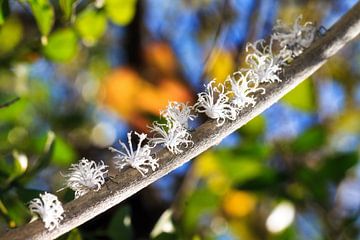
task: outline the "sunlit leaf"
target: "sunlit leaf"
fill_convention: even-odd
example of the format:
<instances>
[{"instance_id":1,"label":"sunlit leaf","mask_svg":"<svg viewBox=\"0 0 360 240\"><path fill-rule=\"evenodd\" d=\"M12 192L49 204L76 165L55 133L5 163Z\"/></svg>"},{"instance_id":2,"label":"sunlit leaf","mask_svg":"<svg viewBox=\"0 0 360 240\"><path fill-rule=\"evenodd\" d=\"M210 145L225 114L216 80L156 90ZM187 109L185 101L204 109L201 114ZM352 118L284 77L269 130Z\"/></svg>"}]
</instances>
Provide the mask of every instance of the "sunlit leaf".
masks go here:
<instances>
[{"instance_id":1,"label":"sunlit leaf","mask_svg":"<svg viewBox=\"0 0 360 240\"><path fill-rule=\"evenodd\" d=\"M71 231L68 236L66 240L82 240L82 238L80 232L76 227L75 229L71 230Z\"/></svg>"},{"instance_id":2,"label":"sunlit leaf","mask_svg":"<svg viewBox=\"0 0 360 240\"><path fill-rule=\"evenodd\" d=\"M106 0L105 3L105 8L107 16L112 22L118 25L126 25L131 22L135 14L136 8L136 0Z\"/></svg>"},{"instance_id":3,"label":"sunlit leaf","mask_svg":"<svg viewBox=\"0 0 360 240\"><path fill-rule=\"evenodd\" d=\"M21 22L15 17L9 17L3 24L0 28L0 55L3 55L8 53L12 51L19 43L22 39L23 35L23 28Z\"/></svg>"},{"instance_id":4,"label":"sunlit leaf","mask_svg":"<svg viewBox=\"0 0 360 240\"><path fill-rule=\"evenodd\" d=\"M52 163L56 164L58 166L62 167L66 167L73 163L76 158L76 154L72 146L62 138L59 136L57 136L55 142L54 155L53 153Z\"/></svg>"},{"instance_id":5,"label":"sunlit leaf","mask_svg":"<svg viewBox=\"0 0 360 240\"><path fill-rule=\"evenodd\" d=\"M28 166L28 159L26 155L18 152L17 151L13 151L14 165L13 173L11 174L16 177L21 175L27 170Z\"/></svg>"},{"instance_id":6,"label":"sunlit leaf","mask_svg":"<svg viewBox=\"0 0 360 240\"><path fill-rule=\"evenodd\" d=\"M260 160L261 159L256 158L239 155L234 154L229 151L223 150L215 153L216 158L219 164L218 165L225 175L233 181L237 183L245 181L261 175L264 170L265 166Z\"/></svg>"},{"instance_id":7,"label":"sunlit leaf","mask_svg":"<svg viewBox=\"0 0 360 240\"><path fill-rule=\"evenodd\" d=\"M59 0L59 4L62 11L63 11L65 20L70 20L73 14L73 12L75 8L76 4L79 1L77 0Z\"/></svg>"},{"instance_id":8,"label":"sunlit leaf","mask_svg":"<svg viewBox=\"0 0 360 240\"><path fill-rule=\"evenodd\" d=\"M87 45L91 45L95 44L98 40L104 33L106 29L106 23L107 25L106 18L103 12L95 10L95 9L88 8L80 13L77 18L75 24L76 29L84 42Z\"/></svg>"},{"instance_id":9,"label":"sunlit leaf","mask_svg":"<svg viewBox=\"0 0 360 240\"><path fill-rule=\"evenodd\" d=\"M313 111L316 109L316 105L314 87L312 81L311 83L311 79L306 79L308 80L305 80L289 93L282 98L282 102L283 101L287 104L297 109L304 111Z\"/></svg>"},{"instance_id":10,"label":"sunlit leaf","mask_svg":"<svg viewBox=\"0 0 360 240\"><path fill-rule=\"evenodd\" d=\"M9 0L0 0L0 25L2 25L5 21L5 20L9 14L10 10L9 5Z\"/></svg>"},{"instance_id":11,"label":"sunlit leaf","mask_svg":"<svg viewBox=\"0 0 360 240\"><path fill-rule=\"evenodd\" d=\"M43 40L44 39L48 36L51 30L55 20L54 11L53 6L52 6L50 1L48 0L29 0L28 2L35 18L37 24L42 35L42 40L43 44L46 44L46 40Z\"/></svg>"},{"instance_id":12,"label":"sunlit leaf","mask_svg":"<svg viewBox=\"0 0 360 240\"><path fill-rule=\"evenodd\" d=\"M247 137L255 137L260 135L264 133L266 125L265 118L261 115L259 115L240 128L240 133L246 134Z\"/></svg>"},{"instance_id":13,"label":"sunlit leaf","mask_svg":"<svg viewBox=\"0 0 360 240\"><path fill-rule=\"evenodd\" d=\"M49 38L48 43L44 48L44 52L45 56L52 60L61 62L71 60L75 55L77 51L77 37L75 33L72 29L66 28L68 29L62 29L58 30L50 35Z\"/></svg>"}]
</instances>

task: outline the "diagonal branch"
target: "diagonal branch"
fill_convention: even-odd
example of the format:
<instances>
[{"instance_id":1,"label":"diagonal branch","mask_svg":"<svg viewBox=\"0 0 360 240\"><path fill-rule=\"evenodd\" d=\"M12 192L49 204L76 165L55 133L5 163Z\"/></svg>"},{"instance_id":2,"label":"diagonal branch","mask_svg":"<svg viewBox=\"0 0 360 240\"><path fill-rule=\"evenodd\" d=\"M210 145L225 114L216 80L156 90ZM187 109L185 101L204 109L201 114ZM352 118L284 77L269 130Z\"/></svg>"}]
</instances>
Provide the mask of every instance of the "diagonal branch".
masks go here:
<instances>
[{"instance_id":1,"label":"diagonal branch","mask_svg":"<svg viewBox=\"0 0 360 240\"><path fill-rule=\"evenodd\" d=\"M3 108L9 107L9 106L13 104L19 100L20 100L20 97L15 97L15 98L11 100L4 103L1 103L0 105L0 109Z\"/></svg>"},{"instance_id":2,"label":"diagonal branch","mask_svg":"<svg viewBox=\"0 0 360 240\"><path fill-rule=\"evenodd\" d=\"M13 230L9 231L0 237L0 240L37 239L53 239L65 233L91 219L119 203L198 155L214 145L218 144L221 140L248 122L276 102L287 93L312 74L324 64L326 60L335 54L360 33L360 2L359 2L345 15L327 32L325 36L319 39L288 67L284 69L281 79L284 79L281 83L265 85L266 90L266 94L258 96L258 103L253 107L249 107L242 110L239 117L235 121L227 122L222 127L216 127L216 122L210 120L201 125L193 134L194 145L179 155L173 155L165 149L159 151L156 154L159 159L160 167L157 171L150 173L144 179L135 169L126 169L115 178L116 183L111 181L107 181L107 187L103 187L99 192L93 193L89 193L84 196L70 202L64 206L66 215L60 226L56 229L50 232L45 229L42 222L39 220Z\"/></svg>"}]
</instances>

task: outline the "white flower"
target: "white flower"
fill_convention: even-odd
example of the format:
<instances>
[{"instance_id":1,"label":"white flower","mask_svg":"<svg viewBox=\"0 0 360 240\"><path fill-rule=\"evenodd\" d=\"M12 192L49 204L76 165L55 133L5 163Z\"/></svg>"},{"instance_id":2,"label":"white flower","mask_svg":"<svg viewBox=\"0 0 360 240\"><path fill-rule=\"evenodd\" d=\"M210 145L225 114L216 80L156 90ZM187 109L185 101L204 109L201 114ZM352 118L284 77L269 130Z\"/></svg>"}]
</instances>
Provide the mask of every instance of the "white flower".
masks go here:
<instances>
[{"instance_id":1,"label":"white flower","mask_svg":"<svg viewBox=\"0 0 360 240\"><path fill-rule=\"evenodd\" d=\"M246 51L249 52L245 60L249 67L248 69L243 69L249 71L249 78L260 83L266 83L281 82L281 80L278 76L278 74L281 69L280 65L287 61L281 56L275 56L272 52L272 43L264 47L264 40L258 40L254 44L248 43L246 47ZM258 50L262 48L262 51Z\"/></svg>"},{"instance_id":2,"label":"white flower","mask_svg":"<svg viewBox=\"0 0 360 240\"><path fill-rule=\"evenodd\" d=\"M161 111L160 114L162 116L169 122L170 121L174 122L175 124L177 123L184 127L184 128L188 129L188 120L194 120L196 116L192 114L191 115L192 107L187 105L187 104L176 102L169 102L169 103L166 109Z\"/></svg>"},{"instance_id":3,"label":"white flower","mask_svg":"<svg viewBox=\"0 0 360 240\"><path fill-rule=\"evenodd\" d=\"M233 76L228 76L227 82L229 82L233 93L232 104L238 108L240 110L245 107L250 105L253 106L256 104L254 93L261 91L261 95L265 93L265 89L263 88L259 88L259 82L251 79L249 80L248 78L249 72L246 72L245 76L243 73L239 71L234 73Z\"/></svg>"},{"instance_id":4,"label":"white flower","mask_svg":"<svg viewBox=\"0 0 360 240\"><path fill-rule=\"evenodd\" d=\"M133 168L137 169L141 174L141 175L145 177L148 170L147 166L149 166L154 172L159 165L157 162L159 160L154 158L150 155L151 153L151 147L148 145L141 146L142 142L146 139L147 135L143 133L141 134L134 132L139 138L139 142L136 151L133 150L131 139L132 131L127 134L128 138L128 142L129 148L124 143L119 140L119 142L124 151L121 151L111 147L110 146L109 150L118 154L114 158L114 163L116 168L121 169L128 165Z\"/></svg>"},{"instance_id":5,"label":"white flower","mask_svg":"<svg viewBox=\"0 0 360 240\"><path fill-rule=\"evenodd\" d=\"M105 182L105 174L109 171L105 169L109 167L102 162L102 161L96 165L95 161L90 161L84 158L77 164L72 164L70 168L69 167L70 172L65 175L68 187L75 191L75 199L83 195L92 190L97 192Z\"/></svg>"},{"instance_id":6,"label":"white flower","mask_svg":"<svg viewBox=\"0 0 360 240\"><path fill-rule=\"evenodd\" d=\"M217 126L223 125L226 119L235 120L237 113L236 109L229 103L229 98L225 92L224 85L219 83L220 90L218 87L212 87L215 82L214 80L205 85L207 91L198 93L198 98L197 102L194 106L197 112L204 113L209 117L217 120Z\"/></svg>"},{"instance_id":7,"label":"white flower","mask_svg":"<svg viewBox=\"0 0 360 240\"><path fill-rule=\"evenodd\" d=\"M303 25L301 25L302 15L297 17L293 25L294 26L290 26L283 24L279 19L273 28L272 39L277 40L281 47L285 47L293 53L291 54L295 57L301 54L305 48L308 48L314 40L316 31L314 24L310 22L307 22Z\"/></svg>"},{"instance_id":8,"label":"white flower","mask_svg":"<svg viewBox=\"0 0 360 240\"><path fill-rule=\"evenodd\" d=\"M50 231L58 227L59 223L63 218L62 214L63 216L64 211L61 203L55 195L45 192L44 194L40 194L40 198L36 198L30 201L29 206L30 211L32 214L36 214L41 217L41 218L44 223L46 228Z\"/></svg>"},{"instance_id":9,"label":"white flower","mask_svg":"<svg viewBox=\"0 0 360 240\"><path fill-rule=\"evenodd\" d=\"M182 126L178 123L169 121L167 124L162 124L154 122L152 127L149 127L154 134L154 135L149 142L155 145L162 144L167 147L168 150L174 154L178 154L184 152L179 147L183 146L187 147L194 142L191 140L191 134L187 130L187 129Z\"/></svg>"}]
</instances>

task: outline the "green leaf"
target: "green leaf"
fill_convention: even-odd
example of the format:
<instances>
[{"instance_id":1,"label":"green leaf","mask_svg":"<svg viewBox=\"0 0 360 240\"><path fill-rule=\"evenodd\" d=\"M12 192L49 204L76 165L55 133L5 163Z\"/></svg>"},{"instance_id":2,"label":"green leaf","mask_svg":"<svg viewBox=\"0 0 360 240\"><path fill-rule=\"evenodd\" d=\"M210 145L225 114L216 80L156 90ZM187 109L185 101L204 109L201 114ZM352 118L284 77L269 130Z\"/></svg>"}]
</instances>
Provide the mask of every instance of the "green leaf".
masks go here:
<instances>
[{"instance_id":1,"label":"green leaf","mask_svg":"<svg viewBox=\"0 0 360 240\"><path fill-rule=\"evenodd\" d=\"M78 1L79 0L59 0L59 4L62 11L63 11L65 20L70 20L73 14L73 12L75 9L76 5Z\"/></svg>"},{"instance_id":2,"label":"green leaf","mask_svg":"<svg viewBox=\"0 0 360 240\"><path fill-rule=\"evenodd\" d=\"M112 240L133 239L131 226L128 220L130 220L130 208L126 206L119 208L116 212L108 226L107 230L107 234L110 238Z\"/></svg>"},{"instance_id":3,"label":"green leaf","mask_svg":"<svg viewBox=\"0 0 360 240\"><path fill-rule=\"evenodd\" d=\"M240 183L256 177L261 176L266 169L266 167L263 162L260 156L256 156L246 155L238 153L224 149L225 150L219 150L215 152L215 156L217 161L218 161L222 171L230 180L236 183Z\"/></svg>"},{"instance_id":4,"label":"green leaf","mask_svg":"<svg viewBox=\"0 0 360 240\"><path fill-rule=\"evenodd\" d=\"M40 190L28 189L22 187L18 187L17 189L17 193L19 198L23 203L27 203L31 201L33 199L39 196L40 193L42 193L44 192Z\"/></svg>"},{"instance_id":5,"label":"green leaf","mask_svg":"<svg viewBox=\"0 0 360 240\"><path fill-rule=\"evenodd\" d=\"M294 89L289 93L282 98L282 101L291 106L297 109L309 112L314 111L316 108L316 102L313 83L310 79L306 79Z\"/></svg>"},{"instance_id":6,"label":"green leaf","mask_svg":"<svg viewBox=\"0 0 360 240\"><path fill-rule=\"evenodd\" d=\"M320 173L324 176L336 183L340 182L346 175L346 174L348 170L356 165L358 161L358 154L355 152L352 152L348 153L337 153L327 158L324 164L320 170Z\"/></svg>"},{"instance_id":7,"label":"green leaf","mask_svg":"<svg viewBox=\"0 0 360 240\"><path fill-rule=\"evenodd\" d=\"M58 166L62 167L66 167L73 163L77 156L71 145L68 143L62 138L58 136L56 138L53 158L52 159L52 163L53 163Z\"/></svg>"},{"instance_id":8,"label":"green leaf","mask_svg":"<svg viewBox=\"0 0 360 240\"><path fill-rule=\"evenodd\" d=\"M131 22L135 14L136 8L136 0L107 0L105 3L105 8L107 16L114 24L121 25L121 26L126 25Z\"/></svg>"},{"instance_id":9,"label":"green leaf","mask_svg":"<svg viewBox=\"0 0 360 240\"><path fill-rule=\"evenodd\" d=\"M326 138L326 132L323 128L319 127L315 127L306 131L295 140L291 145L293 152L298 153L305 153L309 151L317 149L323 145L325 144Z\"/></svg>"},{"instance_id":10,"label":"green leaf","mask_svg":"<svg viewBox=\"0 0 360 240\"><path fill-rule=\"evenodd\" d=\"M100 37L102 37L105 32L107 24L106 19L106 18L103 13L103 12L88 8L88 9L84 10L77 18L75 23L75 27L82 39L86 45L92 45L96 43Z\"/></svg>"},{"instance_id":11,"label":"green leaf","mask_svg":"<svg viewBox=\"0 0 360 240\"><path fill-rule=\"evenodd\" d=\"M28 2L33 13L37 24L42 35L42 41L45 45L46 44L46 40L44 40L49 34L51 30L54 23L54 10L49 0L29 0Z\"/></svg>"},{"instance_id":12,"label":"green leaf","mask_svg":"<svg viewBox=\"0 0 360 240\"><path fill-rule=\"evenodd\" d=\"M184 212L183 224L186 231L190 232L196 227L200 220L201 216L215 212L218 206L220 199L220 197L213 192L207 188L201 187L202 188L197 188L195 192L186 200L186 206Z\"/></svg>"},{"instance_id":13,"label":"green leaf","mask_svg":"<svg viewBox=\"0 0 360 240\"><path fill-rule=\"evenodd\" d=\"M80 232L77 228L76 228L72 230L69 234L66 240L82 240L82 238Z\"/></svg>"},{"instance_id":14,"label":"green leaf","mask_svg":"<svg viewBox=\"0 0 360 240\"><path fill-rule=\"evenodd\" d=\"M3 24L0 29L0 55L4 55L10 52L15 49L15 48L22 39L23 35L23 28L21 23L18 19L14 17L9 17Z\"/></svg>"},{"instance_id":15,"label":"green leaf","mask_svg":"<svg viewBox=\"0 0 360 240\"><path fill-rule=\"evenodd\" d=\"M5 21L6 17L9 15L10 11L9 4L9 0L0 0L0 25L2 25Z\"/></svg>"},{"instance_id":16,"label":"green leaf","mask_svg":"<svg viewBox=\"0 0 360 240\"><path fill-rule=\"evenodd\" d=\"M42 154L39 158L34 166L24 175L22 177L20 180L23 184L29 181L33 177L41 170L48 166L51 161L52 157L53 159L55 144L55 140L54 142L55 137L53 132L48 132L47 136L41 144L42 144Z\"/></svg>"},{"instance_id":17,"label":"green leaf","mask_svg":"<svg viewBox=\"0 0 360 240\"><path fill-rule=\"evenodd\" d=\"M70 60L74 57L77 52L77 37L75 33L72 29L66 28L67 29L62 29L58 30L49 36L48 44L43 49L45 56L52 60L61 62Z\"/></svg>"},{"instance_id":18,"label":"green leaf","mask_svg":"<svg viewBox=\"0 0 360 240\"><path fill-rule=\"evenodd\" d=\"M26 206L26 203L22 202L16 193L12 192L11 194L3 194L0 196L4 207L5 207L8 216L13 222L11 225L14 227L25 224L29 219L30 218L30 214Z\"/></svg>"},{"instance_id":19,"label":"green leaf","mask_svg":"<svg viewBox=\"0 0 360 240\"><path fill-rule=\"evenodd\" d=\"M260 115L256 117L249 122L247 124L240 128L240 133L244 134L247 136L251 137L255 137L263 134L265 130L266 125L265 118L261 115Z\"/></svg>"}]
</instances>

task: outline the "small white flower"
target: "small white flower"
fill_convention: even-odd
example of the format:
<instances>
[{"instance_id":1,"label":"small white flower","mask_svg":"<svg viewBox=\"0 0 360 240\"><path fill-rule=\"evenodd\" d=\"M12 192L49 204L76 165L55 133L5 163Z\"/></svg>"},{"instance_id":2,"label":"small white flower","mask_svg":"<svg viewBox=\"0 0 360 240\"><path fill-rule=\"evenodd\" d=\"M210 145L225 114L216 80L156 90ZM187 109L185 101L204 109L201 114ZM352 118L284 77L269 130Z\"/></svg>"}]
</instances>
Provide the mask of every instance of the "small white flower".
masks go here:
<instances>
[{"instance_id":1,"label":"small white flower","mask_svg":"<svg viewBox=\"0 0 360 240\"><path fill-rule=\"evenodd\" d=\"M188 129L188 123L189 119L194 120L196 116L192 114L191 115L192 107L187 105L187 104L176 102L169 102L169 103L166 109L161 111L160 114L162 116L169 122L170 121L174 122L175 124L177 123L184 127L184 128Z\"/></svg>"},{"instance_id":2,"label":"small white flower","mask_svg":"<svg viewBox=\"0 0 360 240\"><path fill-rule=\"evenodd\" d=\"M187 130L187 129L182 126L179 123L169 122L166 124L162 124L154 122L152 127L149 127L154 134L154 136L150 139L150 143L155 145L162 144L167 147L168 150L174 154L178 154L184 152L179 147L183 146L187 147L194 142L191 140L191 134Z\"/></svg>"},{"instance_id":3,"label":"small white flower","mask_svg":"<svg viewBox=\"0 0 360 240\"><path fill-rule=\"evenodd\" d=\"M92 190L97 192L105 182L105 174L109 171L105 169L109 167L102 162L102 161L96 165L95 161L90 161L84 158L77 164L72 164L69 169L69 173L63 176L66 178L67 186L72 189L75 193L75 199L83 195Z\"/></svg>"},{"instance_id":4,"label":"small white flower","mask_svg":"<svg viewBox=\"0 0 360 240\"><path fill-rule=\"evenodd\" d=\"M254 95L255 92L261 91L261 95L265 93L265 89L263 88L259 88L259 82L251 79L249 80L248 78L249 72L246 72L245 76L243 73L239 71L234 73L233 76L228 76L227 82L229 82L233 93L232 104L238 108L240 110L245 107L250 105L253 106L256 104L256 99Z\"/></svg>"},{"instance_id":5,"label":"small white flower","mask_svg":"<svg viewBox=\"0 0 360 240\"><path fill-rule=\"evenodd\" d=\"M285 47L293 53L291 54L295 57L301 54L305 48L308 48L315 39L316 28L313 23L307 22L303 25L301 24L302 16L301 14L299 17L297 17L293 25L294 26L290 26L283 24L279 19L273 28L272 39L277 40L281 47Z\"/></svg>"},{"instance_id":6,"label":"small white flower","mask_svg":"<svg viewBox=\"0 0 360 240\"><path fill-rule=\"evenodd\" d=\"M246 47L246 51L249 52L245 60L249 67L248 69L243 69L249 71L249 78L260 83L266 83L281 82L281 80L278 76L278 74L281 69L280 65L286 61L282 57L276 56L272 53L272 43L266 46L263 45L265 41L260 40L253 43L248 43ZM262 51L258 50L262 48Z\"/></svg>"},{"instance_id":7,"label":"small white flower","mask_svg":"<svg viewBox=\"0 0 360 240\"><path fill-rule=\"evenodd\" d=\"M58 227L59 223L63 218L62 214L63 216L64 211L61 203L55 195L45 192L44 194L40 194L40 198L36 198L30 201L29 206L30 211L32 214L36 214L41 217L41 218L45 225L45 228L49 230L50 231Z\"/></svg>"},{"instance_id":8,"label":"small white flower","mask_svg":"<svg viewBox=\"0 0 360 240\"><path fill-rule=\"evenodd\" d=\"M194 106L197 112L204 113L209 117L217 120L217 126L223 125L226 119L235 120L237 115L237 111L229 102L229 98L227 95L230 93L225 93L225 89L223 84L217 84L221 88L216 87L212 87L215 82L214 80L205 85L207 91L198 93L198 98L197 102Z\"/></svg>"},{"instance_id":9,"label":"small white flower","mask_svg":"<svg viewBox=\"0 0 360 240\"><path fill-rule=\"evenodd\" d=\"M128 143L129 147L126 146L123 142L119 140L120 145L123 149L123 151L118 150L114 148L110 147L109 150L118 154L114 158L114 163L116 168L120 170L124 168L124 167L128 165L133 168L137 169L141 174L141 175L145 177L148 170L147 166L151 168L154 172L159 165L157 162L159 160L154 158L150 155L151 153L151 148L148 144L141 146L143 141L146 139L147 135L143 133L141 134L134 132L139 138L139 142L136 151L133 150L131 139L132 131L127 134L128 139Z\"/></svg>"}]
</instances>

